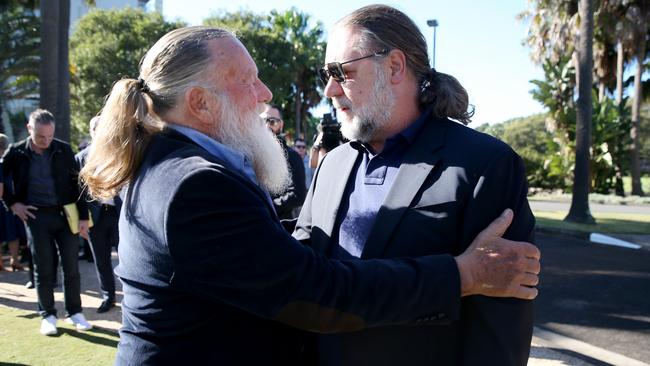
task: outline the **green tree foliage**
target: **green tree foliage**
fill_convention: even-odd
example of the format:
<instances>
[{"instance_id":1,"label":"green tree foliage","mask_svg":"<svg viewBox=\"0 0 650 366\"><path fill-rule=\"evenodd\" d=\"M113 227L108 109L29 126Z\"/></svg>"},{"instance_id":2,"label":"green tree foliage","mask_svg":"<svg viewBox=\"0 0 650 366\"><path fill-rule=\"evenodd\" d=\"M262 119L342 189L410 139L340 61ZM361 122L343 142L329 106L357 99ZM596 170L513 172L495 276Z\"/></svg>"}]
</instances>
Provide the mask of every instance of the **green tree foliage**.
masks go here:
<instances>
[{"instance_id":1,"label":"green tree foliage","mask_svg":"<svg viewBox=\"0 0 650 366\"><path fill-rule=\"evenodd\" d=\"M0 132L4 132L2 118L2 112L10 99L38 98L39 53L40 35L39 37L40 22L31 8L14 4L6 7L0 7L0 22L3 26L0 36L0 75ZM10 125L15 128L23 129L25 124L18 126Z\"/></svg>"},{"instance_id":2,"label":"green tree foliage","mask_svg":"<svg viewBox=\"0 0 650 366\"><path fill-rule=\"evenodd\" d=\"M576 110L573 96L575 84L575 72L568 58L564 58L557 65L547 61L544 65L545 80L536 80L530 81L537 87L531 91L534 98L549 110L546 120L546 127L549 132L550 139L547 143L554 146L552 155L548 155L545 164L549 177L558 179L551 179L557 188L567 189L571 187L570 174L574 168L576 117ZM592 121L593 129L592 152L590 162L590 179L592 191L600 193L611 193L617 183L614 178L621 175L620 168L626 166L629 142L629 108L623 106L619 109L614 100L609 98L599 101L594 95L592 99L593 115Z\"/></svg>"},{"instance_id":3,"label":"green tree foliage","mask_svg":"<svg viewBox=\"0 0 650 366\"><path fill-rule=\"evenodd\" d=\"M516 118L500 123L490 125L486 124L479 126L477 130L487 133L507 143L522 157L526 170L527 180L530 187L547 189L566 188L568 183L566 172L562 164L558 164L560 155L559 145L553 141L553 135L546 129L545 125L549 117L547 113L521 118Z\"/></svg>"},{"instance_id":4,"label":"green tree foliage","mask_svg":"<svg viewBox=\"0 0 650 366\"><path fill-rule=\"evenodd\" d=\"M245 11L230 13L221 12L204 20L204 24L222 27L235 31L249 51L258 66L260 78L264 81L274 94L273 103L281 108L285 122L285 130L292 131L296 134L302 134L311 122L309 109L318 105L322 98L319 92L321 86L315 71L323 63L325 44L323 40L323 27L319 21L311 28L309 16L293 8L284 12L273 11L267 16Z\"/></svg>"},{"instance_id":5,"label":"green tree foliage","mask_svg":"<svg viewBox=\"0 0 650 366\"><path fill-rule=\"evenodd\" d=\"M71 37L70 46L71 69L73 70L72 87L72 107L73 141L77 143L88 133L88 121L100 111L107 95L116 81L126 77L137 78L139 73L139 64L146 51L164 34L174 29L184 26L182 22L166 22L159 13L146 13L140 10L129 8L120 10L93 10L80 19Z\"/></svg>"}]
</instances>

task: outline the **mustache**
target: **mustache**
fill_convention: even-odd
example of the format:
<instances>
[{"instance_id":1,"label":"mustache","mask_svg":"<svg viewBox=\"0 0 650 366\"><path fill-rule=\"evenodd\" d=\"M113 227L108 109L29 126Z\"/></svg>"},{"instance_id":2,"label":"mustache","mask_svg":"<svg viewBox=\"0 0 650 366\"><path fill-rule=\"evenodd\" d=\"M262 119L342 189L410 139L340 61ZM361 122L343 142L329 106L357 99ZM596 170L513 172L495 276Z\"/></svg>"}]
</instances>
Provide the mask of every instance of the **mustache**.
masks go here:
<instances>
[{"instance_id":1,"label":"mustache","mask_svg":"<svg viewBox=\"0 0 650 366\"><path fill-rule=\"evenodd\" d=\"M350 101L342 100L333 100L333 106L337 109L345 108L349 109L352 109L352 106Z\"/></svg>"}]
</instances>

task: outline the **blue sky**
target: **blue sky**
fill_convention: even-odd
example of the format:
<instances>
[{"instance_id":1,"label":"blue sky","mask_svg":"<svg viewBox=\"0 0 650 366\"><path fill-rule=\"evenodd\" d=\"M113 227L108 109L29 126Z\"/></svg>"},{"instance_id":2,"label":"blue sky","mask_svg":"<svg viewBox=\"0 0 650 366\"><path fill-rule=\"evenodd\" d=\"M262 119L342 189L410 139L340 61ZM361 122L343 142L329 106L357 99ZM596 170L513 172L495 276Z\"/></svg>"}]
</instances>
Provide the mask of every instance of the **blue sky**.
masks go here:
<instances>
[{"instance_id":1,"label":"blue sky","mask_svg":"<svg viewBox=\"0 0 650 366\"><path fill-rule=\"evenodd\" d=\"M501 0L497 1L473 0L439 1L404 0L397 2L383 2L402 10L414 20L427 39L430 53L434 30L426 25L427 19L435 19L439 22L436 39L436 70L455 76L465 86L476 111L471 126L475 127L485 122L491 123L500 122L515 117L524 116L543 111L543 107L531 98L529 91L532 87L530 80L544 78L541 69L530 61L529 50L522 45L527 26L515 19L516 15L525 10L528 5L527 0ZM334 0L313 2L289 0L210 1L198 0L166 0L164 4L163 15L169 19L179 18L191 24L200 24L202 19L221 8L230 11L245 9L260 13L268 13L271 9L286 10L293 6L322 22L327 32L338 19L355 9L374 2L357 0ZM314 114L321 114L320 110Z\"/></svg>"}]
</instances>

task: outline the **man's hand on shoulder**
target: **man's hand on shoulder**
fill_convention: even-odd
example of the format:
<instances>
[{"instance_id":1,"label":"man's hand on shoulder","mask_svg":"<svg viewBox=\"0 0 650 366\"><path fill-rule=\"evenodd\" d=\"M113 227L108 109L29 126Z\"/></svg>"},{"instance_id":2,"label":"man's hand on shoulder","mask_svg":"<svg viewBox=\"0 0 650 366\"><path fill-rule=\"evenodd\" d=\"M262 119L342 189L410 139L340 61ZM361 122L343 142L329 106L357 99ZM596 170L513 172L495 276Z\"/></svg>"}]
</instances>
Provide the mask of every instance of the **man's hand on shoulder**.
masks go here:
<instances>
[{"instance_id":1,"label":"man's hand on shoulder","mask_svg":"<svg viewBox=\"0 0 650 366\"><path fill-rule=\"evenodd\" d=\"M541 253L537 247L527 242L510 241L501 237L513 220L513 210L507 209L474 239L472 243L464 253L455 258L459 269L461 281L461 296L476 295L482 295L496 297L513 297L532 300L537 296L538 290L534 287L539 283L540 261Z\"/></svg>"}]
</instances>

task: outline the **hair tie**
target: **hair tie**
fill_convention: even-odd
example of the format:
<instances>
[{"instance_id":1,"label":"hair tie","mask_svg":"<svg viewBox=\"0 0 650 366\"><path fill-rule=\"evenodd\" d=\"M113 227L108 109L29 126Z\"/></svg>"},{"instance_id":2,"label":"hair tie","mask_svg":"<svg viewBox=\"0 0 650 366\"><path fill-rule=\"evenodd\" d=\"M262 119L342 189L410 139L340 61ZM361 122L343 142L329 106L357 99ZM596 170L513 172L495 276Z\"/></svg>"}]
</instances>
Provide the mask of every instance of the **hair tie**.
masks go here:
<instances>
[{"instance_id":1,"label":"hair tie","mask_svg":"<svg viewBox=\"0 0 650 366\"><path fill-rule=\"evenodd\" d=\"M433 85L437 72L434 68L430 68L429 72L426 78L422 81L420 89L421 93L423 93L428 90L432 89Z\"/></svg>"},{"instance_id":2,"label":"hair tie","mask_svg":"<svg viewBox=\"0 0 650 366\"><path fill-rule=\"evenodd\" d=\"M148 93L150 90L144 79L140 78L139 78L137 82L138 84L138 89L143 93Z\"/></svg>"}]
</instances>

